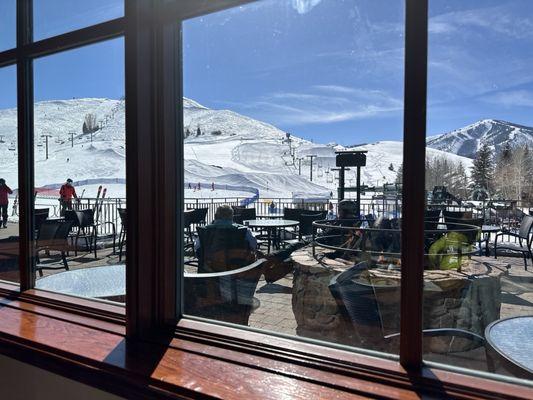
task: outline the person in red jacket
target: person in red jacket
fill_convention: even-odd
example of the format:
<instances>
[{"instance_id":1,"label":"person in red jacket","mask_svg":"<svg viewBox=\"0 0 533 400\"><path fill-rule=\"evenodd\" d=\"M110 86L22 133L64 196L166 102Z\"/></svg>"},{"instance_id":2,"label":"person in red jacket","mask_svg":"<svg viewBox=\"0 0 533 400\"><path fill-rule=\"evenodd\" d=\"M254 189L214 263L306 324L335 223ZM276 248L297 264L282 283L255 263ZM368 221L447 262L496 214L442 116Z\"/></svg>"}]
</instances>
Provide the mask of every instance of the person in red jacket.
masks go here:
<instances>
[{"instance_id":1,"label":"person in red jacket","mask_svg":"<svg viewBox=\"0 0 533 400\"><path fill-rule=\"evenodd\" d=\"M72 210L72 198L78 198L75 189L72 185L72 179L68 178L66 183L62 185L59 192L60 196L61 212L61 216L64 216L66 210Z\"/></svg>"},{"instance_id":2,"label":"person in red jacket","mask_svg":"<svg viewBox=\"0 0 533 400\"><path fill-rule=\"evenodd\" d=\"M13 191L6 184L5 180L2 178L0 178L0 209L2 220L2 226L3 228L7 228L8 208L8 195L13 193Z\"/></svg>"}]
</instances>

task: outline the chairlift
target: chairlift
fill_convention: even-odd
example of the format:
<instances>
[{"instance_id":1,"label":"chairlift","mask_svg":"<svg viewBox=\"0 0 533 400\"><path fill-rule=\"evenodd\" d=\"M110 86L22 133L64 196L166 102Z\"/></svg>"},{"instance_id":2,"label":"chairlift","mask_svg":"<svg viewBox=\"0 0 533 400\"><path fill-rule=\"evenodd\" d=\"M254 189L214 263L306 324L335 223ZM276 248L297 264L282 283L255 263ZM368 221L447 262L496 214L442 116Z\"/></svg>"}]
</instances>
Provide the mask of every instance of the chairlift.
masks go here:
<instances>
[{"instance_id":1,"label":"chairlift","mask_svg":"<svg viewBox=\"0 0 533 400\"><path fill-rule=\"evenodd\" d=\"M17 150L16 149L15 143L12 142L9 147L8 150L13 151Z\"/></svg>"},{"instance_id":2,"label":"chairlift","mask_svg":"<svg viewBox=\"0 0 533 400\"><path fill-rule=\"evenodd\" d=\"M0 143L5 143L5 141L2 135L0 138Z\"/></svg>"},{"instance_id":3,"label":"chairlift","mask_svg":"<svg viewBox=\"0 0 533 400\"><path fill-rule=\"evenodd\" d=\"M42 147L43 145L43 144L40 140L37 145L37 147Z\"/></svg>"}]
</instances>

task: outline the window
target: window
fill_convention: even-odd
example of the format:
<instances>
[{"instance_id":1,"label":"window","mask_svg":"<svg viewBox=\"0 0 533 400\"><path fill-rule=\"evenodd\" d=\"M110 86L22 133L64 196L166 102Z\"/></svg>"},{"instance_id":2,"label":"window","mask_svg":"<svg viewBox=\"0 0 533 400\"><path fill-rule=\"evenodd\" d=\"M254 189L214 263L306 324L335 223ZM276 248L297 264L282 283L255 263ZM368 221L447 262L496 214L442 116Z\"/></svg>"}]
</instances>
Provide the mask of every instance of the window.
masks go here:
<instances>
[{"instance_id":1,"label":"window","mask_svg":"<svg viewBox=\"0 0 533 400\"><path fill-rule=\"evenodd\" d=\"M188 20L183 23L184 142L185 254L184 308L186 313L302 338L309 338L367 349L398 353L398 341L388 341L383 336L399 332L401 233L401 187L397 182L403 161L401 151L403 102L404 2L387 2L387 12L383 12L385 2L362 3L355 1L304 6L285 1L265 1ZM355 152L366 163L348 163L346 169L337 167L336 158L338 152ZM220 274L219 278L202 278L207 271ZM350 297L360 293L357 308ZM231 270L251 267L240 274ZM357 321L368 318L366 327Z\"/></svg>"},{"instance_id":2,"label":"window","mask_svg":"<svg viewBox=\"0 0 533 400\"><path fill-rule=\"evenodd\" d=\"M440 20L455 10L434 4L428 20L428 1L300 1L148 2L137 0L123 2L49 2L17 1L17 50L0 51L3 114L16 107L17 135L19 286L1 282L0 291L18 295L21 302L50 311L61 330L72 322L110 334L107 351L125 342L113 323L125 324L128 339L158 350L150 355L151 368L173 351L187 353L195 362L206 355L239 368L228 372L232 377L247 367L281 376L279 364L301 367L302 377L315 366L314 385L341 374L344 378L325 387L357 391L349 376L371 376L372 387L390 385L402 391L415 380L412 390L475 394L483 385L485 395L494 397L519 386L492 383L500 380L530 386L532 377L517 381L515 373L482 375L471 365L460 371L461 352L484 348L466 349L460 333L429 341L423 329L433 327L427 315L446 328L450 319L441 310L458 303L458 296L444 297L440 285L427 279L427 274L458 273L463 260L475 259L470 252L478 240L476 225L466 224L475 239L464 245L463 239L448 243L455 233L470 237L440 212L437 222L424 213L443 190L426 193L424 178L434 187L449 186L440 175L452 168L431 157L439 151L426 148L426 113L429 133L438 133L446 115L438 109L465 92L454 92L452 75L434 75L446 62L432 60L442 55L438 35L462 29L460 24L484 24L467 12L455 27ZM70 203L58 200L58 192L67 177L72 179L78 194L86 189L77 211L107 207L92 179L101 179L116 192L106 218L115 223L116 252L112 253L108 227L97 228L97 246L91 246L91 233L73 228L63 242L66 258L85 258L94 268L71 264L67 272L54 235L36 259L42 233L40 208L59 223L67 222ZM236 228L242 243L258 242L260 254L238 271L238 280L231 276L236 270L212 272L203 283L202 240L195 240L195 233L206 229L221 204L228 204L217 217L229 211L245 228ZM93 293L80 300L72 285L39 287L45 279L101 268L93 263L124 264L117 248L127 226L127 267L111 278L78 280L86 287L127 287L127 299ZM511 272L500 288L489 288L510 304L528 302L528 293L510 292L523 283ZM290 251L304 239L314 243L316 254L299 255L313 263L307 276L285 260L303 250ZM281 229L244 221L260 220L275 221L285 210L303 209ZM350 212L353 225L331 224L328 217ZM356 259L316 257L330 250L357 254ZM457 106L450 113L450 121L470 117L470 108ZM117 371L116 357L98 352L98 361ZM354 288L365 313L347 310ZM356 274L339 283L340 270L348 270L366 260ZM529 77L514 83L525 99ZM95 298L126 302L125 308L102 303ZM341 154L338 162L334 150L363 150L367 153ZM518 71L528 58L509 57ZM82 159L74 169L69 153L75 150ZM62 348L62 371L68 370L68 351ZM457 184L447 192L457 197L466 186ZM426 108L426 73L430 71L429 104ZM31 325L32 340L39 340L39 324ZM128 218L121 219L117 209L125 207L126 190ZM494 40L486 44L502 49L509 42ZM356 355L367 351L393 361ZM330 328L342 318L349 324L343 329ZM527 39L513 41L527 54ZM199 347L176 346L176 338ZM61 5L70 17L58 20ZM354 243L355 249L340 248L339 243ZM439 369L454 369L463 375L443 373ZM354 174L365 155L359 180ZM461 35L447 39L462 46ZM445 237L440 253L433 245ZM348 190L360 180L360 192ZM508 113L523 111L527 101ZM428 22L431 43L428 65ZM276 368L262 363L276 359ZM342 197L356 201L339 205ZM222 241L221 252L232 248ZM15 310L16 301L4 309ZM72 14L83 17L73 22Z\"/></svg>"},{"instance_id":3,"label":"window","mask_svg":"<svg viewBox=\"0 0 533 400\"><path fill-rule=\"evenodd\" d=\"M17 123L16 80L16 70L14 66L0 68L0 79L2 90L0 118L0 152L1 156L0 197L0 279L19 283L19 270L18 266L19 252L19 235L18 182L18 146Z\"/></svg>"},{"instance_id":4,"label":"window","mask_svg":"<svg viewBox=\"0 0 533 400\"><path fill-rule=\"evenodd\" d=\"M430 213L442 212L441 219L452 232L434 242L428 262L440 262L448 271L440 271L438 278L429 272L424 275L424 328L461 328L472 336L451 342L426 338L423 345L437 349L448 347L455 355L447 360L438 354L428 354L425 359L482 371L517 377L528 377L523 368L517 366L533 353L520 335L520 325L527 324L533 309L532 297L533 278L526 268L530 268L531 261L521 257L528 254L532 233L529 229L533 182L532 175L533 158L529 150L533 144L531 111L533 82L529 66L533 38L529 29L532 4L526 1L430 2L429 36L428 145L426 176ZM473 333L487 340L486 346L478 345Z\"/></svg>"},{"instance_id":5,"label":"window","mask_svg":"<svg viewBox=\"0 0 533 400\"><path fill-rule=\"evenodd\" d=\"M85 297L91 297L124 302L125 290L124 242L125 230L123 223L126 210L125 189L125 120L123 39L120 38L40 58L34 61L35 101L34 106L35 158L35 211L37 288Z\"/></svg>"}]
</instances>

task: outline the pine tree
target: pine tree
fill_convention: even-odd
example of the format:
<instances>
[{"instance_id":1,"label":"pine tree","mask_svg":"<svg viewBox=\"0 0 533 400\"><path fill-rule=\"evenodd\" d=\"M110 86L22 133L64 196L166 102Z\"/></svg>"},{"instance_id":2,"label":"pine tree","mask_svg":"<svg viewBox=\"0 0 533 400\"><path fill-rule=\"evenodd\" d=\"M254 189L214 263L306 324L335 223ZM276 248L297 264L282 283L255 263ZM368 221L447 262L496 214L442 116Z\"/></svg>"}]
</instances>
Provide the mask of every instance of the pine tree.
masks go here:
<instances>
[{"instance_id":1,"label":"pine tree","mask_svg":"<svg viewBox=\"0 0 533 400\"><path fill-rule=\"evenodd\" d=\"M493 161L493 151L485 142L477 153L472 165L471 169L472 189L484 189L490 192L493 190L494 166Z\"/></svg>"}]
</instances>

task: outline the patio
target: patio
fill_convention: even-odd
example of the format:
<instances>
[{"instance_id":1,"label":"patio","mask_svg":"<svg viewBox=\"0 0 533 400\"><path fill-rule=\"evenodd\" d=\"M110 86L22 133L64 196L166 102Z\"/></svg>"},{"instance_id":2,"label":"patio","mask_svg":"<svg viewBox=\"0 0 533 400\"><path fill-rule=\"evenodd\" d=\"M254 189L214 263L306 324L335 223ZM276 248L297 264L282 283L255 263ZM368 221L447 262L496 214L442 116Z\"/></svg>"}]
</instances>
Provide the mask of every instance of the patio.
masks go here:
<instances>
[{"instance_id":1,"label":"patio","mask_svg":"<svg viewBox=\"0 0 533 400\"><path fill-rule=\"evenodd\" d=\"M249 318L249 327L256 329L260 329L291 336L307 336L297 331L298 325L294 310L294 273L290 273L273 283L268 283L262 275L254 294L257 303ZM533 315L533 267L528 272L524 268L521 257L505 257L499 256L497 262L510 264L507 273L501 276L501 304L499 318ZM112 247L101 247L98 251L97 259L92 252L80 251L76 257L72 251L67 257L70 270L87 269L104 266L122 264L125 260L119 261L118 253L113 253ZM429 359L480 370L486 370L485 354L478 349L456 353L452 355L428 354ZM58 253L52 252L51 257L43 257L42 264L53 266L61 266L61 259ZM17 235L17 224L9 224L7 229L0 231L0 239ZM16 269L0 270L0 279L13 280L18 278ZM43 270L43 278L65 272L64 268L56 270ZM333 341L329 338L314 334L312 338L327 341ZM186 266L187 271L194 272L195 268L190 266ZM492 256L488 261L495 261ZM344 332L337 332L342 336ZM503 373L506 371L497 371Z\"/></svg>"}]
</instances>

